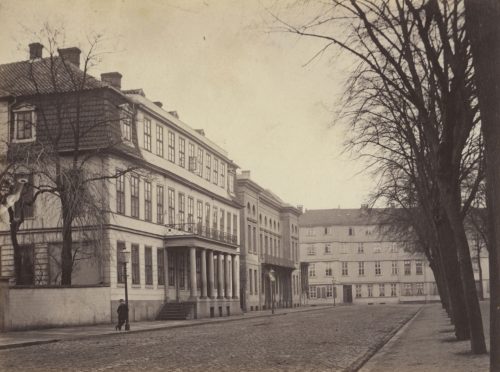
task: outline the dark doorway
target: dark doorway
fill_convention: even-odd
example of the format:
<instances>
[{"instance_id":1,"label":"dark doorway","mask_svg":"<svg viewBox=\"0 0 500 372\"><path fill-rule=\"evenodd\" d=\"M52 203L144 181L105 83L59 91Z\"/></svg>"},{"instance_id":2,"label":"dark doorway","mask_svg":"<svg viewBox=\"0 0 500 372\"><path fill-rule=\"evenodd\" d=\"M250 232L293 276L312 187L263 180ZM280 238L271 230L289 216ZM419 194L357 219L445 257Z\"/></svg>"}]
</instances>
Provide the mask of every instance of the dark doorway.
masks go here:
<instances>
[{"instance_id":1,"label":"dark doorway","mask_svg":"<svg viewBox=\"0 0 500 372\"><path fill-rule=\"evenodd\" d=\"M34 246L31 245L19 246L19 276L15 282L19 285L34 285Z\"/></svg>"},{"instance_id":2,"label":"dark doorway","mask_svg":"<svg viewBox=\"0 0 500 372\"><path fill-rule=\"evenodd\" d=\"M343 285L343 302L346 303L352 303L352 286L350 285Z\"/></svg>"}]
</instances>

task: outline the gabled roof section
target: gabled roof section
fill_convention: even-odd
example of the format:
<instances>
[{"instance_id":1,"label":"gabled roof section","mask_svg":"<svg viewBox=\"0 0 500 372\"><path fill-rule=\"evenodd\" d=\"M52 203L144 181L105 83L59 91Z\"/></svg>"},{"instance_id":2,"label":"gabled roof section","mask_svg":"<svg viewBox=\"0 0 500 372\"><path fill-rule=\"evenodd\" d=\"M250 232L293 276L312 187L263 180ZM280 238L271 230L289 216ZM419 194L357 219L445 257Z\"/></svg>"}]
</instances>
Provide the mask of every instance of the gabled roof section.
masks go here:
<instances>
[{"instance_id":1,"label":"gabled roof section","mask_svg":"<svg viewBox=\"0 0 500 372\"><path fill-rule=\"evenodd\" d=\"M383 224L388 212L387 209L379 208L381 209L358 208L356 209L330 209L308 210L299 217L299 224L301 227L330 226L345 226L368 225L372 225Z\"/></svg>"},{"instance_id":2,"label":"gabled roof section","mask_svg":"<svg viewBox=\"0 0 500 372\"><path fill-rule=\"evenodd\" d=\"M65 93L76 91L110 87L108 84L102 82L87 74L87 75L75 65L67 61L63 62L62 58L54 56L50 57L23 61L0 65L0 97L4 91L13 96L30 96L38 94Z\"/></svg>"}]
</instances>

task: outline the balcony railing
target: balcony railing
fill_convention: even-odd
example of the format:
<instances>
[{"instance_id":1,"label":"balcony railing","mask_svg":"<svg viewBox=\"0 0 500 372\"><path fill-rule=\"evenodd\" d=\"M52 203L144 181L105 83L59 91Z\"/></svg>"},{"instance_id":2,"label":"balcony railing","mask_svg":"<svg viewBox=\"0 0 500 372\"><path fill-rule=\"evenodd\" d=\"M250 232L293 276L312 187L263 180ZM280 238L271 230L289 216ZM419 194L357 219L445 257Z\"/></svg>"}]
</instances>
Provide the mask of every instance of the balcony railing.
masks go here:
<instances>
[{"instance_id":1,"label":"balcony railing","mask_svg":"<svg viewBox=\"0 0 500 372\"><path fill-rule=\"evenodd\" d=\"M195 223L183 223L181 224L171 224L166 226L170 229L169 230L168 236L194 235L212 239L217 241L236 245L238 243L237 236L226 232L205 226L201 224Z\"/></svg>"},{"instance_id":2,"label":"balcony railing","mask_svg":"<svg viewBox=\"0 0 500 372\"><path fill-rule=\"evenodd\" d=\"M286 267L291 268L295 268L295 265L294 261L286 258L272 256L265 253L262 257L263 263L278 266Z\"/></svg>"}]
</instances>

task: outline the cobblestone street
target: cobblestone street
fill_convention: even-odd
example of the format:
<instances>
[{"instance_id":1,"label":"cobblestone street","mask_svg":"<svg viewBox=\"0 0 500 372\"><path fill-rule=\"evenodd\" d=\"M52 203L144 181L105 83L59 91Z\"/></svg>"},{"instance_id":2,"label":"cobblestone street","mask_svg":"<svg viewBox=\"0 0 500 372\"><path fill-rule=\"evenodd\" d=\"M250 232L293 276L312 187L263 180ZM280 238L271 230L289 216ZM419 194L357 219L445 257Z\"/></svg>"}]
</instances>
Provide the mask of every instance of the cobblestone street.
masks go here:
<instances>
[{"instance_id":1,"label":"cobblestone street","mask_svg":"<svg viewBox=\"0 0 500 372\"><path fill-rule=\"evenodd\" d=\"M339 371L346 370L380 343L401 323L417 312L419 306L405 305L345 306L277 316L142 333L128 334L62 342L0 351L0 371L54 370L90 370L94 371L109 370L131 371L140 370L194 370L231 371L278 370L315 371L322 370Z\"/></svg>"}]
</instances>

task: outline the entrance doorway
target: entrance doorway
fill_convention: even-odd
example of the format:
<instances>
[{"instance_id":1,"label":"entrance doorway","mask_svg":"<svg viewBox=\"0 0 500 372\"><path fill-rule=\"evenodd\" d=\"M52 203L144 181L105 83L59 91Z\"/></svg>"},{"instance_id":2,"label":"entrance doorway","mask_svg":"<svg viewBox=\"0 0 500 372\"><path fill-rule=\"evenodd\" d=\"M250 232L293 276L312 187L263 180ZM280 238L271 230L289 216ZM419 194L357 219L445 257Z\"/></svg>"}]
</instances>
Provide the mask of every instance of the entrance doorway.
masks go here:
<instances>
[{"instance_id":1,"label":"entrance doorway","mask_svg":"<svg viewBox=\"0 0 500 372\"><path fill-rule=\"evenodd\" d=\"M343 302L346 303L352 303L352 285L343 285Z\"/></svg>"}]
</instances>

